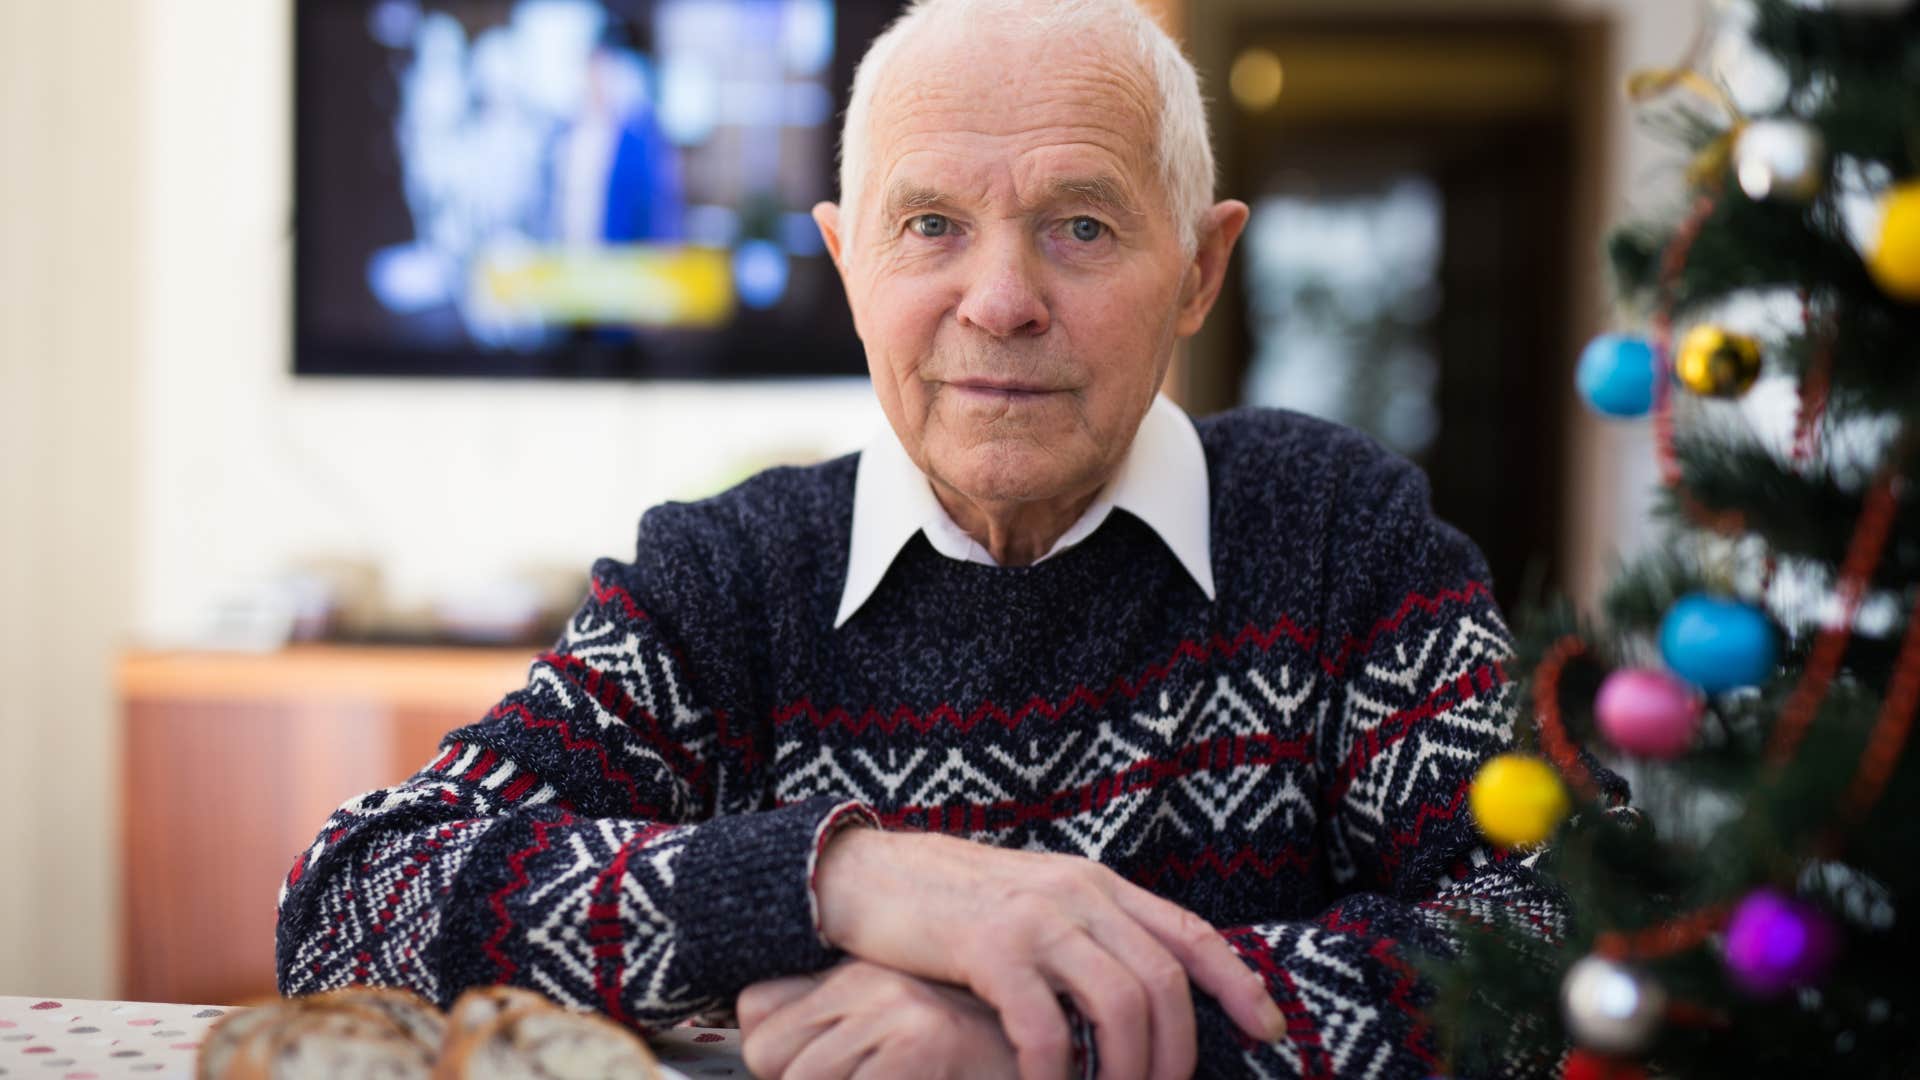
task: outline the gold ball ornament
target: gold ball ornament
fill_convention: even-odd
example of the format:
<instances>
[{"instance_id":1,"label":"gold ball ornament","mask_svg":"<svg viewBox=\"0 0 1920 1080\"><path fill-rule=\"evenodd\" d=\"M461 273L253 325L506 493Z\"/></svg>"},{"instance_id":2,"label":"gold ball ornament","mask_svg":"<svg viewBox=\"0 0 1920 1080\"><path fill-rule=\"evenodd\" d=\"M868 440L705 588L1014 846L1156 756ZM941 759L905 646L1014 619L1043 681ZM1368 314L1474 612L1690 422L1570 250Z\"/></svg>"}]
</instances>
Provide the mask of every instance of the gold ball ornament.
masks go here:
<instances>
[{"instance_id":1,"label":"gold ball ornament","mask_svg":"<svg viewBox=\"0 0 1920 1080\"><path fill-rule=\"evenodd\" d=\"M1736 398L1747 392L1758 378L1761 368L1761 352L1756 340L1710 324L1701 324L1692 328L1683 339L1676 358L1675 375L1690 391L1701 396Z\"/></svg>"},{"instance_id":2,"label":"gold ball ornament","mask_svg":"<svg viewBox=\"0 0 1920 1080\"><path fill-rule=\"evenodd\" d=\"M1887 191L1882 201L1882 222L1877 240L1867 259L1868 269L1879 287L1891 297L1909 303L1920 303L1920 179L1895 185Z\"/></svg>"},{"instance_id":3,"label":"gold ball ornament","mask_svg":"<svg viewBox=\"0 0 1920 1080\"><path fill-rule=\"evenodd\" d=\"M1469 805L1478 828L1491 843L1507 848L1531 846L1547 839L1569 811L1569 799L1555 769L1537 757L1511 752L1488 760L1476 774L1469 793Z\"/></svg>"}]
</instances>

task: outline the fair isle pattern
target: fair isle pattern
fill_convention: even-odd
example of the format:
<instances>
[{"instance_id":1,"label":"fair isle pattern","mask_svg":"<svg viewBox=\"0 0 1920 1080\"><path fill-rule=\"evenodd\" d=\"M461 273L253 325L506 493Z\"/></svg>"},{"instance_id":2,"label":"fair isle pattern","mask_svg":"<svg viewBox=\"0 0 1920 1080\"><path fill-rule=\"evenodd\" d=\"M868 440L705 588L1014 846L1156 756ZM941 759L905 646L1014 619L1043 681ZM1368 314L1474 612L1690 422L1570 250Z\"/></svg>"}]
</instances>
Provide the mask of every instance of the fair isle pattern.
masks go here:
<instances>
[{"instance_id":1,"label":"fair isle pattern","mask_svg":"<svg viewBox=\"0 0 1920 1080\"><path fill-rule=\"evenodd\" d=\"M1503 871L1489 851L1477 850L1470 861L1473 870L1466 878L1447 880L1430 899L1416 904L1411 922L1403 909L1368 893L1342 902L1314 922L1262 924L1226 931L1227 938L1251 968L1263 975L1288 1021L1287 1037L1266 1047L1243 1046L1245 1075L1323 1080L1424 1075L1441 1066L1421 1009L1428 997L1404 950L1410 942L1430 950L1446 950L1460 919L1484 924L1515 919L1545 940L1556 941L1564 931L1564 907L1555 889L1521 869L1515 859ZM1233 1075L1238 1069L1202 1069L1203 1073ZM1409 1060L1423 1071L1408 1073Z\"/></svg>"},{"instance_id":2,"label":"fair isle pattern","mask_svg":"<svg viewBox=\"0 0 1920 1080\"><path fill-rule=\"evenodd\" d=\"M501 981L536 987L553 1000L576 1007L597 1009L616 1019L639 1026L666 1026L719 1003L693 992L675 972L672 924L658 899L672 888L674 862L684 852L685 828L606 819L578 822L580 828L563 828L574 823L560 817L549 832L537 828L531 844L508 859L520 871L493 899L499 921L483 947Z\"/></svg>"},{"instance_id":3,"label":"fair isle pattern","mask_svg":"<svg viewBox=\"0 0 1920 1080\"><path fill-rule=\"evenodd\" d=\"M1462 811L1471 780L1488 747L1512 744L1513 703L1503 664L1511 655L1507 628L1490 605L1481 605L1441 624L1381 641L1355 668L1344 689L1344 704L1334 745L1334 770L1328 777L1328 800L1337 806L1336 825L1331 831L1330 866L1336 883L1347 884L1366 872L1376 879L1391 877L1433 817L1456 818Z\"/></svg>"},{"instance_id":4,"label":"fair isle pattern","mask_svg":"<svg viewBox=\"0 0 1920 1080\"><path fill-rule=\"evenodd\" d=\"M347 801L294 862L281 891L277 959L284 993L361 983L411 986L444 1005L469 985L513 983L644 1028L726 1008L750 982L827 967L838 955L820 936L811 879L823 840L846 818L1091 859L1208 919L1266 983L1290 1021L1287 1038L1259 1046L1235 1031L1215 1002L1196 994L1202 1075L1426 1077L1439 1065L1415 957L1451 951L1458 922L1517 919L1549 939L1565 932L1562 898L1526 861L1481 849L1464 802L1477 765L1511 744L1515 699L1503 666L1512 650L1471 545L1431 519L1418 473L1349 433L1284 413L1250 412L1202 422L1214 492L1217 600L1209 604L1142 523L1118 512L1082 544L1038 566L1006 571L946 560L917 539L843 629L832 628L843 572L855 461L768 472L711 501L650 510L634 562L599 561L586 600L526 682L477 723L450 733L436 758L404 783Z\"/></svg>"},{"instance_id":5,"label":"fair isle pattern","mask_svg":"<svg viewBox=\"0 0 1920 1080\"><path fill-rule=\"evenodd\" d=\"M424 955L440 931L440 907L436 900L450 891L451 881L470 856L474 844L490 823L484 819L454 822L372 846L351 872L318 896L316 902L322 931L298 942L292 954L281 958L284 993L310 993L370 981L376 972L398 974L400 985L412 986L431 999L442 998L439 975ZM347 828L338 813L329 824L336 830Z\"/></svg>"},{"instance_id":6,"label":"fair isle pattern","mask_svg":"<svg viewBox=\"0 0 1920 1080\"><path fill-rule=\"evenodd\" d=\"M324 838L338 842L354 831L354 821L416 805L487 812L518 774L529 837L505 855L508 878L484 898L491 924L477 945L492 977L483 981L528 985L569 1006L595 1009L637 1026L665 1026L717 1003L674 980L672 924L655 899L671 888L674 861L684 848L684 828L630 820L581 819L559 808L534 809L552 798L552 788L525 780L530 774L499 762L497 752L454 742L406 785L353 799L331 818ZM478 840L504 820L486 815L390 834L371 843L317 900L324 931L297 942L281 962L283 993L301 994L372 981L408 986L445 1005L457 994L443 986L427 951L438 943L442 908ZM316 843L282 887L282 901L326 847Z\"/></svg>"},{"instance_id":7,"label":"fair isle pattern","mask_svg":"<svg viewBox=\"0 0 1920 1080\"><path fill-rule=\"evenodd\" d=\"M1276 857L1251 846L1219 850L1217 838L1269 834L1295 838L1310 837L1320 814L1307 792L1316 716L1309 703L1320 678L1312 665L1248 652L1229 671L1189 664L1159 687L1098 699L1077 688L1059 706L1041 709L1041 702L985 727L995 738L978 739L982 726L950 721L947 731L913 725L917 745L877 751L833 742L834 723L822 714L789 707L776 713L776 794L782 802L847 791L878 809L886 827L953 833L994 845L1079 854L1112 865L1139 866L1135 878L1152 883L1171 873L1188 880L1203 866L1227 876L1250 861Z\"/></svg>"}]
</instances>

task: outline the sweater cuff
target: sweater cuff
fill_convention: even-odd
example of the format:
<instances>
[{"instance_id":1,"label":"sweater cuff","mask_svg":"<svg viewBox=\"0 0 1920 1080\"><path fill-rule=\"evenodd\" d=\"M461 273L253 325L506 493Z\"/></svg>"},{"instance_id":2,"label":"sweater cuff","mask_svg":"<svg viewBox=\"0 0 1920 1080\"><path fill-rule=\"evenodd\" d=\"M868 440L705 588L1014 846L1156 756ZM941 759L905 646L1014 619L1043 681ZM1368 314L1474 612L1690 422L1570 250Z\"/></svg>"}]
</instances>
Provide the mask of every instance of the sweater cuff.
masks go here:
<instances>
[{"instance_id":1,"label":"sweater cuff","mask_svg":"<svg viewBox=\"0 0 1920 1080\"><path fill-rule=\"evenodd\" d=\"M819 796L771 810L716 818L698 825L677 865L672 912L688 967L701 989L731 998L748 985L769 978L816 971L827 967L840 955L821 935L813 880L819 855L838 828L862 823L878 827L878 818L861 803L832 796Z\"/></svg>"}]
</instances>

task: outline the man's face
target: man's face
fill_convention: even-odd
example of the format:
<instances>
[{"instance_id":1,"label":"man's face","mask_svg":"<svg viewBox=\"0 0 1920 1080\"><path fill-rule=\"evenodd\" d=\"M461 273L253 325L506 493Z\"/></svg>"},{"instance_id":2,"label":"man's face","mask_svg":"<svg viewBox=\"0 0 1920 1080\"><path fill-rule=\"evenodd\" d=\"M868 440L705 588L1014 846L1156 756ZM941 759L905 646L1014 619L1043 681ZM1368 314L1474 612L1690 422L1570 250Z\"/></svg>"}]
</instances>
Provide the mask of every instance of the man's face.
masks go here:
<instances>
[{"instance_id":1,"label":"man's face","mask_svg":"<svg viewBox=\"0 0 1920 1080\"><path fill-rule=\"evenodd\" d=\"M1156 99L1151 82L1104 42L1030 42L991 33L950 44L932 27L897 53L875 93L860 206L815 210L842 275L880 403L910 456L930 477L977 502L1002 503L1076 497L1096 490L1122 458L1165 373L1176 337L1195 331L1206 305L1189 302L1202 275L1182 249L1154 157Z\"/></svg>"}]
</instances>

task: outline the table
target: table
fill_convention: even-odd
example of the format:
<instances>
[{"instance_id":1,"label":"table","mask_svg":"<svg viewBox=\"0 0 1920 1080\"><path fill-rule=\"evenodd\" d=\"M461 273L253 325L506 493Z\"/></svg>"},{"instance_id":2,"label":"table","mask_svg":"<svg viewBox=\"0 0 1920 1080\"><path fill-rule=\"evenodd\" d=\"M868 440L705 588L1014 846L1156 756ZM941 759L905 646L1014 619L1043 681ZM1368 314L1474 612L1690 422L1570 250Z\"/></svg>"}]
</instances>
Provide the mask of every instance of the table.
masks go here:
<instances>
[{"instance_id":1,"label":"table","mask_svg":"<svg viewBox=\"0 0 1920 1080\"><path fill-rule=\"evenodd\" d=\"M192 1080L197 1048L208 1028L232 1007L137 1002L0 996L0 1078L7 1080ZM670 1078L735 1077L744 1080L750 1076L741 1061L738 1030L680 1027L649 1040Z\"/></svg>"}]
</instances>

